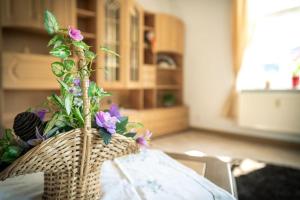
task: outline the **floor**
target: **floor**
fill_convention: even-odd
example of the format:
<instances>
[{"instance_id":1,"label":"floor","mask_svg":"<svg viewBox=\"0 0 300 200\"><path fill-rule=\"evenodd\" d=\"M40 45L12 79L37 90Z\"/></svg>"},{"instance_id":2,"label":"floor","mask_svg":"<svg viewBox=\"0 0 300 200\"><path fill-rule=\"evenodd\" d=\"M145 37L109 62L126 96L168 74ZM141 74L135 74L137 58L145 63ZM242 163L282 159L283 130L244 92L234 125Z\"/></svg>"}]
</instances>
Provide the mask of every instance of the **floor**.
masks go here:
<instances>
[{"instance_id":1,"label":"floor","mask_svg":"<svg viewBox=\"0 0 300 200\"><path fill-rule=\"evenodd\" d=\"M220 156L224 159L228 158L234 158L243 159L247 158L263 162L300 168L300 148L294 146L282 145L279 143L274 143L261 140L250 140L244 137L232 137L227 134L223 134L206 131L199 131L192 130L184 132L178 133L160 137L152 140L152 148L159 149L169 152L180 153L187 153L202 156L200 155Z\"/></svg>"}]
</instances>

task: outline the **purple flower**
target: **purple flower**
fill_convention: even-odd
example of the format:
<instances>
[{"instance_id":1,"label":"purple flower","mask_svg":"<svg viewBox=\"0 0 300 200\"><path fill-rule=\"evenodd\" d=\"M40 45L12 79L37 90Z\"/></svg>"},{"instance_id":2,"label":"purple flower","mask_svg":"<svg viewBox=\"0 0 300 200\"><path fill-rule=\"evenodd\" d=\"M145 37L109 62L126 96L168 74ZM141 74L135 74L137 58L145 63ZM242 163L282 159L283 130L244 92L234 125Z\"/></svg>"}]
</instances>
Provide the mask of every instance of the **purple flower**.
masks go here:
<instances>
[{"instance_id":1,"label":"purple flower","mask_svg":"<svg viewBox=\"0 0 300 200\"><path fill-rule=\"evenodd\" d=\"M27 141L28 144L32 146L35 146L41 143L45 140L49 138L45 136L43 136L41 135L37 127L36 128L36 137L35 139L31 139Z\"/></svg>"},{"instance_id":2,"label":"purple flower","mask_svg":"<svg viewBox=\"0 0 300 200\"><path fill-rule=\"evenodd\" d=\"M110 134L112 134L116 133L116 124L119 120L115 117L110 115L110 113L109 112L105 112L101 111L96 114L96 122L98 126L103 128L107 130Z\"/></svg>"},{"instance_id":3,"label":"purple flower","mask_svg":"<svg viewBox=\"0 0 300 200\"><path fill-rule=\"evenodd\" d=\"M122 118L121 117L121 114L120 114L118 106L116 104L112 104L109 110L110 115L117 118L118 119Z\"/></svg>"},{"instance_id":4,"label":"purple flower","mask_svg":"<svg viewBox=\"0 0 300 200\"><path fill-rule=\"evenodd\" d=\"M42 121L44 121L46 114L48 111L47 109L42 109L36 112L36 113Z\"/></svg>"},{"instance_id":5,"label":"purple flower","mask_svg":"<svg viewBox=\"0 0 300 200\"><path fill-rule=\"evenodd\" d=\"M83 40L83 37L80 30L73 28L69 26L69 32L68 30L69 35L72 39L76 41L80 41Z\"/></svg>"},{"instance_id":6,"label":"purple flower","mask_svg":"<svg viewBox=\"0 0 300 200\"><path fill-rule=\"evenodd\" d=\"M73 80L73 84L76 86L80 86L80 82L81 82L80 78L76 78Z\"/></svg>"},{"instance_id":7,"label":"purple flower","mask_svg":"<svg viewBox=\"0 0 300 200\"><path fill-rule=\"evenodd\" d=\"M152 134L148 129L145 134L142 136L140 136L136 138L136 142L143 147L148 147L148 142L150 139L152 135Z\"/></svg>"},{"instance_id":8,"label":"purple flower","mask_svg":"<svg viewBox=\"0 0 300 200\"><path fill-rule=\"evenodd\" d=\"M75 87L71 87L69 90L70 93L77 97L82 96L82 92L80 87L74 86Z\"/></svg>"}]
</instances>

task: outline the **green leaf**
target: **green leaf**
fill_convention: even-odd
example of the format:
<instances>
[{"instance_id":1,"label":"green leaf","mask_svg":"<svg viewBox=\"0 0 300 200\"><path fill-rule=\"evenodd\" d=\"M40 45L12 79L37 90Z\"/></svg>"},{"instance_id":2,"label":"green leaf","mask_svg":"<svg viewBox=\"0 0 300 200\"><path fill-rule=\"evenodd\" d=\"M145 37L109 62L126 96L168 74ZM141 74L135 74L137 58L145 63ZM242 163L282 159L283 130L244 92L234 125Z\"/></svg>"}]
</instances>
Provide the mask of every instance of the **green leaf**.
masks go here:
<instances>
[{"instance_id":1,"label":"green leaf","mask_svg":"<svg viewBox=\"0 0 300 200\"><path fill-rule=\"evenodd\" d=\"M67 94L65 98L65 109L67 114L70 115L72 107L72 96L69 94Z\"/></svg>"},{"instance_id":2,"label":"green leaf","mask_svg":"<svg viewBox=\"0 0 300 200\"><path fill-rule=\"evenodd\" d=\"M64 78L64 82L68 84L72 83L74 78L73 79L73 75L71 73L67 73L69 74L66 74Z\"/></svg>"},{"instance_id":3,"label":"green leaf","mask_svg":"<svg viewBox=\"0 0 300 200\"><path fill-rule=\"evenodd\" d=\"M68 46L64 45L63 45L56 47L51 50L50 53L52 55L59 58L64 59L70 56L71 54L71 52Z\"/></svg>"},{"instance_id":4,"label":"green leaf","mask_svg":"<svg viewBox=\"0 0 300 200\"><path fill-rule=\"evenodd\" d=\"M115 56L119 57L121 56L117 53L113 51L106 47L100 47L100 49L106 53L111 54Z\"/></svg>"},{"instance_id":5,"label":"green leaf","mask_svg":"<svg viewBox=\"0 0 300 200\"><path fill-rule=\"evenodd\" d=\"M12 163L15 160L20 156L21 152L22 151L20 147L11 145L12 146L8 146L5 150L5 151L1 157L1 161L8 163Z\"/></svg>"},{"instance_id":6,"label":"green leaf","mask_svg":"<svg viewBox=\"0 0 300 200\"><path fill-rule=\"evenodd\" d=\"M44 14L44 24L45 28L48 33L49 34L51 35L57 32L58 32L59 28L58 22L57 21L55 17L50 11L46 10Z\"/></svg>"},{"instance_id":7,"label":"green leaf","mask_svg":"<svg viewBox=\"0 0 300 200\"><path fill-rule=\"evenodd\" d=\"M104 139L103 140L106 145L109 144L112 138L112 135L105 130L106 129L100 128L99 131L100 136Z\"/></svg>"},{"instance_id":8,"label":"green leaf","mask_svg":"<svg viewBox=\"0 0 300 200\"><path fill-rule=\"evenodd\" d=\"M87 50L84 52L86 58L91 61L96 58L96 54L94 52Z\"/></svg>"},{"instance_id":9,"label":"green leaf","mask_svg":"<svg viewBox=\"0 0 300 200\"><path fill-rule=\"evenodd\" d=\"M125 134L124 135L124 136L133 138L137 135L136 134L135 132L129 132Z\"/></svg>"},{"instance_id":10,"label":"green leaf","mask_svg":"<svg viewBox=\"0 0 300 200\"><path fill-rule=\"evenodd\" d=\"M57 119L55 123L55 126L61 128L65 126L66 126L67 122L63 114L62 113L58 113L58 115Z\"/></svg>"},{"instance_id":11,"label":"green leaf","mask_svg":"<svg viewBox=\"0 0 300 200\"><path fill-rule=\"evenodd\" d=\"M116 125L116 132L120 134L122 134L127 131L126 127L128 123L128 117L126 116L122 117L121 116L121 120L120 118L119 121Z\"/></svg>"},{"instance_id":12,"label":"green leaf","mask_svg":"<svg viewBox=\"0 0 300 200\"><path fill-rule=\"evenodd\" d=\"M80 111L78 107L75 107L74 112L74 114L76 118L79 122L81 126L84 125L84 120Z\"/></svg>"},{"instance_id":13,"label":"green leaf","mask_svg":"<svg viewBox=\"0 0 300 200\"><path fill-rule=\"evenodd\" d=\"M53 128L46 133L45 135L47 138L51 137L56 133L59 131L60 127L55 127Z\"/></svg>"},{"instance_id":14,"label":"green leaf","mask_svg":"<svg viewBox=\"0 0 300 200\"><path fill-rule=\"evenodd\" d=\"M7 142L12 142L14 139L14 137L11 129L5 129L4 138Z\"/></svg>"},{"instance_id":15,"label":"green leaf","mask_svg":"<svg viewBox=\"0 0 300 200\"><path fill-rule=\"evenodd\" d=\"M68 59L70 60L64 60L64 67L67 71L71 71L75 65L75 64L74 60Z\"/></svg>"},{"instance_id":16,"label":"green leaf","mask_svg":"<svg viewBox=\"0 0 300 200\"><path fill-rule=\"evenodd\" d=\"M85 43L82 41L72 41L72 44L77 47L82 49L87 50L89 49L89 46Z\"/></svg>"},{"instance_id":17,"label":"green leaf","mask_svg":"<svg viewBox=\"0 0 300 200\"><path fill-rule=\"evenodd\" d=\"M142 123L138 122L130 122L127 124L127 128L128 130L136 128L143 128L144 127Z\"/></svg>"},{"instance_id":18,"label":"green leaf","mask_svg":"<svg viewBox=\"0 0 300 200\"><path fill-rule=\"evenodd\" d=\"M88 89L88 96L90 97L95 96L96 90L97 92L97 87L96 83L91 81Z\"/></svg>"},{"instance_id":19,"label":"green leaf","mask_svg":"<svg viewBox=\"0 0 300 200\"><path fill-rule=\"evenodd\" d=\"M34 109L30 107L25 111L28 112L33 112L34 110Z\"/></svg>"},{"instance_id":20,"label":"green leaf","mask_svg":"<svg viewBox=\"0 0 300 200\"><path fill-rule=\"evenodd\" d=\"M48 133L54 126L57 121L57 120L59 116L59 114L57 113L55 113L52 118L47 124L44 130L44 133L47 134L48 134Z\"/></svg>"},{"instance_id":21,"label":"green leaf","mask_svg":"<svg viewBox=\"0 0 300 200\"><path fill-rule=\"evenodd\" d=\"M48 43L48 47L50 46L54 46L52 47L55 48L63 44L64 40L64 38L60 35L55 35Z\"/></svg>"},{"instance_id":22,"label":"green leaf","mask_svg":"<svg viewBox=\"0 0 300 200\"><path fill-rule=\"evenodd\" d=\"M51 97L51 99L53 102L54 103L59 107L62 108L64 108L64 106L63 102L60 97L59 98L56 94L52 94Z\"/></svg>"},{"instance_id":23,"label":"green leaf","mask_svg":"<svg viewBox=\"0 0 300 200\"><path fill-rule=\"evenodd\" d=\"M58 79L57 80L63 88L67 91L69 91L69 89L68 85L64 82Z\"/></svg>"},{"instance_id":24,"label":"green leaf","mask_svg":"<svg viewBox=\"0 0 300 200\"><path fill-rule=\"evenodd\" d=\"M64 67L62 63L60 62L53 62L51 65L51 67L53 74L57 76L58 77L60 77L64 75L63 69Z\"/></svg>"}]
</instances>

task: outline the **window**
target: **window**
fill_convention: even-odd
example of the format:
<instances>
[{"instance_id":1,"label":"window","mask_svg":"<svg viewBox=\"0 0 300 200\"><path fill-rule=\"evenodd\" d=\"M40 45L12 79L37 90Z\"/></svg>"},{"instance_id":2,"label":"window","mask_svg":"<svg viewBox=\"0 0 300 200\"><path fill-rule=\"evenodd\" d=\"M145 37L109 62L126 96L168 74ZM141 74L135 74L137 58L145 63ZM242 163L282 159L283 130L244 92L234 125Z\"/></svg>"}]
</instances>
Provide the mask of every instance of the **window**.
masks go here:
<instances>
[{"instance_id":1,"label":"window","mask_svg":"<svg viewBox=\"0 0 300 200\"><path fill-rule=\"evenodd\" d=\"M300 1L290 0L249 0L249 19L250 29L252 26L248 45L244 55L243 64L239 74L237 87L238 90L249 89L263 89L267 88L272 89L292 89L292 76L300 62L300 28L299 24L300 20Z\"/></svg>"},{"instance_id":2,"label":"window","mask_svg":"<svg viewBox=\"0 0 300 200\"><path fill-rule=\"evenodd\" d=\"M117 53L119 54L120 52L120 23L119 25L120 19L120 4L119 0L106 0L105 5L105 46ZM120 65L119 60L117 57L106 54L105 55L105 80L108 81L119 81L120 79Z\"/></svg>"},{"instance_id":3,"label":"window","mask_svg":"<svg viewBox=\"0 0 300 200\"><path fill-rule=\"evenodd\" d=\"M135 8L131 10L130 17L130 80L133 81L138 81L139 77L138 78L139 73L138 69L140 60L139 59L139 33L139 11Z\"/></svg>"}]
</instances>

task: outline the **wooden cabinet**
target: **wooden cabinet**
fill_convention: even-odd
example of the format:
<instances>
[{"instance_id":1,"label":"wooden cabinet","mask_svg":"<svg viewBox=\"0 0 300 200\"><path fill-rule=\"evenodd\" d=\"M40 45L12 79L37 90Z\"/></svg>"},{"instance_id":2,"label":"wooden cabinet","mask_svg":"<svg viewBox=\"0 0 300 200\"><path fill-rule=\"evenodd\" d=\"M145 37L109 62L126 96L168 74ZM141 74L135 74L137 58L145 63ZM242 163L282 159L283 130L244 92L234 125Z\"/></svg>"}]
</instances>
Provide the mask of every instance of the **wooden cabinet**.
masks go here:
<instances>
[{"instance_id":1,"label":"wooden cabinet","mask_svg":"<svg viewBox=\"0 0 300 200\"><path fill-rule=\"evenodd\" d=\"M19 1L21 0L1 0L1 9L2 17L1 15L2 23L3 27L25 28L42 30L44 29L43 22L43 15L44 11L48 9L56 15L58 19L62 26L72 25L74 24L75 16L74 14L75 12L70 5L73 4L74 0L25 0Z\"/></svg>"},{"instance_id":2,"label":"wooden cabinet","mask_svg":"<svg viewBox=\"0 0 300 200\"><path fill-rule=\"evenodd\" d=\"M184 49L183 43L184 39L184 26L182 21L175 17L167 14L156 14L156 20L155 18L156 28L156 51L159 52L169 52L182 54Z\"/></svg>"},{"instance_id":3,"label":"wooden cabinet","mask_svg":"<svg viewBox=\"0 0 300 200\"><path fill-rule=\"evenodd\" d=\"M105 47L115 52L121 56L119 57L101 52L100 52L98 61L99 60L100 66L97 70L97 81L102 87L107 88L121 88L124 84L124 72L125 74L124 65L125 54L123 50L126 42L123 35L124 31L124 25L122 16L124 15L125 9L125 1L119 0L100 0L100 10L98 19L100 24L99 31L100 44Z\"/></svg>"},{"instance_id":4,"label":"wooden cabinet","mask_svg":"<svg viewBox=\"0 0 300 200\"><path fill-rule=\"evenodd\" d=\"M129 116L129 120L131 121L138 122L142 122L145 128L151 130L151 132L153 132L154 137L166 134L171 133L182 131L188 129L188 108L184 106L177 106L179 107L165 108L159 108L139 111L131 110L121 110L121 113Z\"/></svg>"},{"instance_id":5,"label":"wooden cabinet","mask_svg":"<svg viewBox=\"0 0 300 200\"><path fill-rule=\"evenodd\" d=\"M43 55L38 55L15 53L3 53L3 88L7 90L7 89L18 90L25 89L29 90L44 89L58 89L59 87L55 77L52 73L51 68L51 62L57 61L54 57Z\"/></svg>"},{"instance_id":6,"label":"wooden cabinet","mask_svg":"<svg viewBox=\"0 0 300 200\"><path fill-rule=\"evenodd\" d=\"M141 88L141 84L140 84L142 79L141 74L142 76L142 68L141 70L143 59L143 28L142 30L143 22L143 11L141 7L133 0L129 0L128 2L127 0L127 8L126 8L128 21L127 22L127 28L129 35L127 35L128 40L129 42L126 47L126 49L128 53L127 62L125 66L127 66L127 71L126 75L127 79L126 84L127 82L127 87Z\"/></svg>"},{"instance_id":7,"label":"wooden cabinet","mask_svg":"<svg viewBox=\"0 0 300 200\"><path fill-rule=\"evenodd\" d=\"M99 84L105 88L110 89L135 88L141 87L140 82L141 78L142 52L143 36L142 38L143 10L134 0L101 0L100 6L101 10L99 14L100 28L99 37L102 45L114 51L120 55L120 58L109 54L100 53L99 61L101 68L97 70L97 80Z\"/></svg>"}]
</instances>

